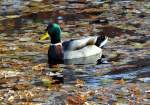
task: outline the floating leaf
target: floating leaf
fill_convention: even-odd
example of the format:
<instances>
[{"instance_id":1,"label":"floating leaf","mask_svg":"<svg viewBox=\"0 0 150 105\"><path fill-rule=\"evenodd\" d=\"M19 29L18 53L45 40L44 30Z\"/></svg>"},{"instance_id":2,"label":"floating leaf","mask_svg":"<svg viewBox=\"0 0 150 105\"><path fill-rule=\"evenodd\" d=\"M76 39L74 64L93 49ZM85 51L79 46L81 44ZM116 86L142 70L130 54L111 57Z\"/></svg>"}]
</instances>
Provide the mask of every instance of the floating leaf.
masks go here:
<instances>
[{"instance_id":1,"label":"floating leaf","mask_svg":"<svg viewBox=\"0 0 150 105\"><path fill-rule=\"evenodd\" d=\"M77 79L76 82L76 86L79 87L83 87L84 85L84 81L83 80Z\"/></svg>"},{"instance_id":2,"label":"floating leaf","mask_svg":"<svg viewBox=\"0 0 150 105\"><path fill-rule=\"evenodd\" d=\"M87 93L88 96L94 96L95 94L95 92L91 90L90 89Z\"/></svg>"},{"instance_id":3,"label":"floating leaf","mask_svg":"<svg viewBox=\"0 0 150 105\"><path fill-rule=\"evenodd\" d=\"M143 48L143 44L139 43L133 43L133 47L136 48Z\"/></svg>"},{"instance_id":4,"label":"floating leaf","mask_svg":"<svg viewBox=\"0 0 150 105\"><path fill-rule=\"evenodd\" d=\"M44 78L43 80L42 78L43 85L49 88L53 87L52 86L52 82L53 83L52 79L50 79Z\"/></svg>"},{"instance_id":5,"label":"floating leaf","mask_svg":"<svg viewBox=\"0 0 150 105\"><path fill-rule=\"evenodd\" d=\"M119 79L121 80L116 80L115 83L118 84L124 85L125 83L124 79Z\"/></svg>"},{"instance_id":6,"label":"floating leaf","mask_svg":"<svg viewBox=\"0 0 150 105\"><path fill-rule=\"evenodd\" d=\"M9 102L13 102L15 100L14 96L10 96L8 99Z\"/></svg>"},{"instance_id":7,"label":"floating leaf","mask_svg":"<svg viewBox=\"0 0 150 105\"><path fill-rule=\"evenodd\" d=\"M18 83L20 84L16 84L13 88L15 90L23 90L30 89L31 88L31 84L27 83Z\"/></svg>"},{"instance_id":8,"label":"floating leaf","mask_svg":"<svg viewBox=\"0 0 150 105\"><path fill-rule=\"evenodd\" d=\"M34 92L26 90L24 91L19 91L18 93L19 99L23 99L27 101L31 101L36 95L32 93Z\"/></svg>"},{"instance_id":9,"label":"floating leaf","mask_svg":"<svg viewBox=\"0 0 150 105\"><path fill-rule=\"evenodd\" d=\"M39 64L37 65L32 67L32 70L37 71L41 71L45 70L46 66L47 66L46 63L41 63L43 64Z\"/></svg>"},{"instance_id":10,"label":"floating leaf","mask_svg":"<svg viewBox=\"0 0 150 105\"><path fill-rule=\"evenodd\" d=\"M71 96L67 96L67 104L70 105L83 105L84 102L82 100L80 96L76 95L69 95Z\"/></svg>"}]
</instances>

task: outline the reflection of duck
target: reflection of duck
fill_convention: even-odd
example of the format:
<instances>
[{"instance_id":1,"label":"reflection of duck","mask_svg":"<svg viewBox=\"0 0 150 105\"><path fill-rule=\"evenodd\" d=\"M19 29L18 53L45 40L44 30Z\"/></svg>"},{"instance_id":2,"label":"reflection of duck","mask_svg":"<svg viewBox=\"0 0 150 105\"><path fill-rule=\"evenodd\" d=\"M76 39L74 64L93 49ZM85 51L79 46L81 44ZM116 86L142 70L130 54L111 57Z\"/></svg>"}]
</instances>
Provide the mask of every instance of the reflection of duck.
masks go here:
<instances>
[{"instance_id":1,"label":"reflection of duck","mask_svg":"<svg viewBox=\"0 0 150 105\"><path fill-rule=\"evenodd\" d=\"M48 32L40 37L40 40L43 40L50 36L51 38L51 43L48 52L48 59L50 66L51 64L53 65L63 63L67 58L67 60L79 58L83 58L88 57L94 55L99 55L98 57L100 58L102 54L102 50L101 47L106 44L106 43L108 39L104 36L99 36L101 37L95 36L86 37L79 39L72 39L67 41L61 42L61 30L58 24L54 23L48 25L47 30Z\"/></svg>"}]
</instances>

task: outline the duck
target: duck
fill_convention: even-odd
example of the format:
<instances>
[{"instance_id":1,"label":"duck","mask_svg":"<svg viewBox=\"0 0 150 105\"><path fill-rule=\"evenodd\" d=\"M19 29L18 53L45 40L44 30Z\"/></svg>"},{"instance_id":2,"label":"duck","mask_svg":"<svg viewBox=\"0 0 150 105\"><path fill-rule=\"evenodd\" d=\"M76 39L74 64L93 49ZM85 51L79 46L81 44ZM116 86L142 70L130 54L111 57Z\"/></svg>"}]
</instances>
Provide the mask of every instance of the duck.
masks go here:
<instances>
[{"instance_id":1,"label":"duck","mask_svg":"<svg viewBox=\"0 0 150 105\"><path fill-rule=\"evenodd\" d=\"M89 57L94 56L99 59L101 58L102 54L102 47L107 43L108 39L108 37L102 35L98 36L97 35L93 36L88 36L74 39L64 40L66 41L61 41L61 30L60 25L62 23L50 23L47 28L46 33L40 36L40 39L41 41L46 39L49 38L50 38L51 42L50 46L48 50L48 62L50 65L53 64L58 64L71 62L71 64L77 61L80 63L82 63L86 61L93 60ZM91 59L88 59L89 58Z\"/></svg>"},{"instance_id":2,"label":"duck","mask_svg":"<svg viewBox=\"0 0 150 105\"><path fill-rule=\"evenodd\" d=\"M80 39L72 39L67 41L63 41L62 44L64 52L64 59L69 59L84 58L89 57L95 55L99 55L99 59L101 57L102 53L102 48L107 42L108 38L107 38L103 36L97 37L99 36L89 36L85 37L81 37Z\"/></svg>"}]
</instances>

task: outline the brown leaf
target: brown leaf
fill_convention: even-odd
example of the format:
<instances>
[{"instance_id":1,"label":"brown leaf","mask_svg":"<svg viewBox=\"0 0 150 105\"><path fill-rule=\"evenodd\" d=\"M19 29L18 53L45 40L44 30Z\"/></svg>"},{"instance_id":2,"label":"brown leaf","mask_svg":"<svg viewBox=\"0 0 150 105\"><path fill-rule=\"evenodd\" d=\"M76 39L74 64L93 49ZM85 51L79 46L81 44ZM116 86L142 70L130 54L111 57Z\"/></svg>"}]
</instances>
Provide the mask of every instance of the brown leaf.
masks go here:
<instances>
[{"instance_id":1,"label":"brown leaf","mask_svg":"<svg viewBox=\"0 0 150 105\"><path fill-rule=\"evenodd\" d=\"M27 83L18 83L20 84L16 84L13 88L15 90L25 90L31 88L31 84Z\"/></svg>"},{"instance_id":2,"label":"brown leaf","mask_svg":"<svg viewBox=\"0 0 150 105\"><path fill-rule=\"evenodd\" d=\"M115 83L118 84L124 85L125 83L124 79L119 79L121 80L116 80Z\"/></svg>"},{"instance_id":3,"label":"brown leaf","mask_svg":"<svg viewBox=\"0 0 150 105\"><path fill-rule=\"evenodd\" d=\"M82 100L83 96L82 98L78 95L69 95L71 96L67 96L67 101L68 105L83 105L84 101Z\"/></svg>"},{"instance_id":4,"label":"brown leaf","mask_svg":"<svg viewBox=\"0 0 150 105\"><path fill-rule=\"evenodd\" d=\"M90 91L87 92L88 96L94 96L95 94L95 92L90 90Z\"/></svg>"},{"instance_id":5,"label":"brown leaf","mask_svg":"<svg viewBox=\"0 0 150 105\"><path fill-rule=\"evenodd\" d=\"M37 71L43 71L45 69L46 65L45 63L41 63L43 64L39 64L37 65L32 67L32 70Z\"/></svg>"},{"instance_id":6,"label":"brown leaf","mask_svg":"<svg viewBox=\"0 0 150 105\"><path fill-rule=\"evenodd\" d=\"M84 81L79 79L77 79L76 82L76 86L82 88L84 85Z\"/></svg>"},{"instance_id":7,"label":"brown leaf","mask_svg":"<svg viewBox=\"0 0 150 105\"><path fill-rule=\"evenodd\" d=\"M30 101L37 96L35 95L37 94L33 94L33 92L25 90L26 91L21 92L23 91L19 92L18 93L19 99L24 99L22 100Z\"/></svg>"}]
</instances>

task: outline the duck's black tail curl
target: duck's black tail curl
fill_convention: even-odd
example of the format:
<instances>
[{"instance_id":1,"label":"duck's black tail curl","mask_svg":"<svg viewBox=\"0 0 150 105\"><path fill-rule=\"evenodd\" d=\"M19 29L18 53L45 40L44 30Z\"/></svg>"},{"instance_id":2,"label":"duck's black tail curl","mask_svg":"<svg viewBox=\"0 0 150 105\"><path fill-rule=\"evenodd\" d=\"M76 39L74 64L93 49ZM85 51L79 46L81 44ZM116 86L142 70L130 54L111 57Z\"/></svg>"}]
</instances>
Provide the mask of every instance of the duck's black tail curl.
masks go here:
<instances>
[{"instance_id":1,"label":"duck's black tail curl","mask_svg":"<svg viewBox=\"0 0 150 105\"><path fill-rule=\"evenodd\" d=\"M98 37L97 38L95 45L102 48L107 42L108 41L108 37L107 37L103 35L102 35Z\"/></svg>"}]
</instances>

